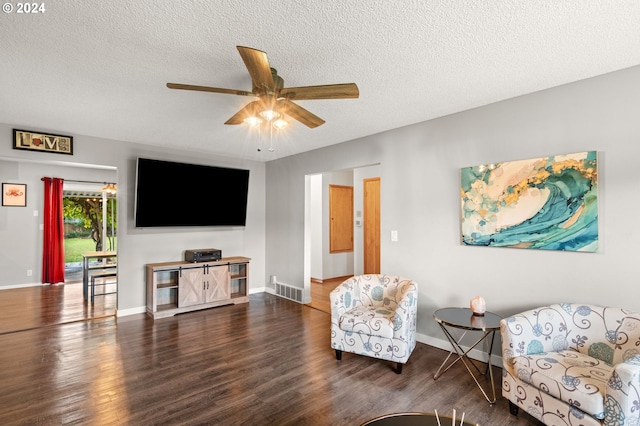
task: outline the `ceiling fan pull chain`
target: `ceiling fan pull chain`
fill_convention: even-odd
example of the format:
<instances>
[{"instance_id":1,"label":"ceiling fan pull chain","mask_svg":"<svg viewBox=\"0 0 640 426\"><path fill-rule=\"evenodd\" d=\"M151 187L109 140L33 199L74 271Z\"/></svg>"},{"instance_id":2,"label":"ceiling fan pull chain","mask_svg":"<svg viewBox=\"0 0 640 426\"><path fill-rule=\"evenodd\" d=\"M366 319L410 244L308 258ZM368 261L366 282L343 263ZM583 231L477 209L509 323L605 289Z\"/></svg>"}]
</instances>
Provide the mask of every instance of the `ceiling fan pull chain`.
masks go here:
<instances>
[{"instance_id":1,"label":"ceiling fan pull chain","mask_svg":"<svg viewBox=\"0 0 640 426\"><path fill-rule=\"evenodd\" d=\"M258 148L257 149L258 152L261 152L263 148L263 141L264 135L261 128L263 126L257 126L258 128L253 130L257 131ZM251 134L251 133L252 132L248 133Z\"/></svg>"},{"instance_id":2,"label":"ceiling fan pull chain","mask_svg":"<svg viewBox=\"0 0 640 426\"><path fill-rule=\"evenodd\" d=\"M269 146L269 152L274 152L273 139L273 126L269 126L269 137L270 141Z\"/></svg>"}]
</instances>

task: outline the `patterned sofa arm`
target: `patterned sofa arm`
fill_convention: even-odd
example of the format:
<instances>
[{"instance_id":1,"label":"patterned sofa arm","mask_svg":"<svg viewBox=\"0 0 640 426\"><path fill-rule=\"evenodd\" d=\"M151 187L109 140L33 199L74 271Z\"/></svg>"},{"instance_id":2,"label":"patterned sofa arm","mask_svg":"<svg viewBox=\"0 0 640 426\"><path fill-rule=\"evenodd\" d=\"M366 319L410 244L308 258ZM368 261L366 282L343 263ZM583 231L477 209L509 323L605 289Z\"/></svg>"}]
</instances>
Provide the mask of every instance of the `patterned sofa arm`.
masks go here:
<instances>
[{"instance_id":1,"label":"patterned sofa arm","mask_svg":"<svg viewBox=\"0 0 640 426\"><path fill-rule=\"evenodd\" d=\"M505 361L513 357L523 355L557 351L567 348L567 329L566 320L563 316L559 307L551 306L530 310L501 320L502 356Z\"/></svg>"},{"instance_id":2,"label":"patterned sofa arm","mask_svg":"<svg viewBox=\"0 0 640 426\"><path fill-rule=\"evenodd\" d=\"M417 317L417 308L418 290L416 281L400 278L396 293L396 299L397 303L396 312L394 332L394 338L400 338L405 340L409 340L411 335L415 337L415 333Z\"/></svg>"},{"instance_id":3,"label":"patterned sofa arm","mask_svg":"<svg viewBox=\"0 0 640 426\"><path fill-rule=\"evenodd\" d=\"M616 365L614 371L607 384L605 399L605 424L640 424L640 410L638 404L640 397L640 355L635 355L626 361Z\"/></svg>"}]
</instances>

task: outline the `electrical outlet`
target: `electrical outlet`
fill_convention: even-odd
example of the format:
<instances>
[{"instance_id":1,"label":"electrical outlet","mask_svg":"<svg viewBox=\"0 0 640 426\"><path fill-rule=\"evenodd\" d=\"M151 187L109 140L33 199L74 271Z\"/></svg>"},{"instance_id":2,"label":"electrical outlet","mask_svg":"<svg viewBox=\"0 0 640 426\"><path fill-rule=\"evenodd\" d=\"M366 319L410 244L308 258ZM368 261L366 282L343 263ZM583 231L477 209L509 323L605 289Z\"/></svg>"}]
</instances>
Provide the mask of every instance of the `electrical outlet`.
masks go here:
<instances>
[{"instance_id":1,"label":"electrical outlet","mask_svg":"<svg viewBox=\"0 0 640 426\"><path fill-rule=\"evenodd\" d=\"M26 272L27 276L31 276L33 275L33 271L30 269L29 268Z\"/></svg>"}]
</instances>

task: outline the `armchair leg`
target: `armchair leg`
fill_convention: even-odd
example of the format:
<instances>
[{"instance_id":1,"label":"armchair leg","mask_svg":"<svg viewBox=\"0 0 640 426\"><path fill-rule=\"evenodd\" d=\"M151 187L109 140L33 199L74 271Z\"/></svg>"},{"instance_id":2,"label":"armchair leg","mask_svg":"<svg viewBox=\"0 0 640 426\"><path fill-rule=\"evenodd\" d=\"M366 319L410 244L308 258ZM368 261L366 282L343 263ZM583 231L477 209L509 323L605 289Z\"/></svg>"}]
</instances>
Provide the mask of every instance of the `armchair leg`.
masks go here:
<instances>
[{"instance_id":1,"label":"armchair leg","mask_svg":"<svg viewBox=\"0 0 640 426\"><path fill-rule=\"evenodd\" d=\"M511 414L515 416L517 416L519 411L519 407L515 404L513 402L509 401L509 409Z\"/></svg>"},{"instance_id":2,"label":"armchair leg","mask_svg":"<svg viewBox=\"0 0 640 426\"><path fill-rule=\"evenodd\" d=\"M398 362L396 366L395 372L398 374L401 374L402 372L403 364Z\"/></svg>"},{"instance_id":3,"label":"armchair leg","mask_svg":"<svg viewBox=\"0 0 640 426\"><path fill-rule=\"evenodd\" d=\"M336 358L337 360L341 360L342 358L342 351L338 349L335 349L336 354Z\"/></svg>"}]
</instances>

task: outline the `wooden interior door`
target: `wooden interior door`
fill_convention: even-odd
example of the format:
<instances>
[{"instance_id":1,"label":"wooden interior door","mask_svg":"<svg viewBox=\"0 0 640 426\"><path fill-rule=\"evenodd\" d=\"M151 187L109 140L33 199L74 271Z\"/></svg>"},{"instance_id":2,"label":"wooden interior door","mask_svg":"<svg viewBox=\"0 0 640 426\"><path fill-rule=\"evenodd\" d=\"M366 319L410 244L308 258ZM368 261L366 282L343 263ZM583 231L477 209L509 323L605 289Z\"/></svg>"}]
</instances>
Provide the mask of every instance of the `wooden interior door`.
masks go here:
<instances>
[{"instance_id":1,"label":"wooden interior door","mask_svg":"<svg viewBox=\"0 0 640 426\"><path fill-rule=\"evenodd\" d=\"M329 231L330 249L330 253L350 252L353 251L353 186L329 185L329 203L330 227Z\"/></svg>"},{"instance_id":2,"label":"wooden interior door","mask_svg":"<svg viewBox=\"0 0 640 426\"><path fill-rule=\"evenodd\" d=\"M380 177L363 179L363 208L364 212L363 216L364 252L364 274L380 274Z\"/></svg>"}]
</instances>

